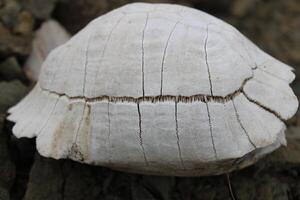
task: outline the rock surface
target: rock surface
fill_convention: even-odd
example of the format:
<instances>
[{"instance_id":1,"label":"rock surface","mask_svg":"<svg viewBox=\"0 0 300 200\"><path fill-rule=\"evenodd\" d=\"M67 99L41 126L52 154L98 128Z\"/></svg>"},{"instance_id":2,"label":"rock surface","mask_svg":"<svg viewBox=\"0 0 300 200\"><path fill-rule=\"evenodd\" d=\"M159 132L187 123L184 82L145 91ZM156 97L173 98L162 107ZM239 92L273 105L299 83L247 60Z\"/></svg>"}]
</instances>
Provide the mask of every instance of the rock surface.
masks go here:
<instances>
[{"instance_id":1,"label":"rock surface","mask_svg":"<svg viewBox=\"0 0 300 200\"><path fill-rule=\"evenodd\" d=\"M10 149L9 141L10 141L8 133L4 127L4 122L6 115L6 110L10 107L15 104L27 93L28 89L18 80L7 82L0 82L0 164L1 162L0 169L0 200L6 200L10 199L9 197L9 193L14 183L15 175L16 177L15 165L11 156Z\"/></svg>"},{"instance_id":2,"label":"rock surface","mask_svg":"<svg viewBox=\"0 0 300 200\"><path fill-rule=\"evenodd\" d=\"M22 70L15 57L9 57L4 61L0 63L0 76L2 80L10 81L11 80L17 79L21 80L25 80L26 79Z\"/></svg>"},{"instance_id":3,"label":"rock surface","mask_svg":"<svg viewBox=\"0 0 300 200\"><path fill-rule=\"evenodd\" d=\"M28 10L32 12L35 17L39 19L46 19L50 18L52 12L55 7L55 5L58 0L46 0L48 1L42 0L24 0L22 3Z\"/></svg>"},{"instance_id":4,"label":"rock surface","mask_svg":"<svg viewBox=\"0 0 300 200\"><path fill-rule=\"evenodd\" d=\"M12 161L11 161L8 149L8 135L4 133L3 128L4 121L5 117L4 113L0 114L0 164L1 162L0 169L0 199L3 200L8 200L9 198L9 192L11 187L12 187L15 175L15 167Z\"/></svg>"},{"instance_id":5,"label":"rock surface","mask_svg":"<svg viewBox=\"0 0 300 200\"><path fill-rule=\"evenodd\" d=\"M5 82L0 82L0 97L1 95L0 102L0 113L5 113L9 107L10 108L13 104L14 105L21 100L28 91L28 88L22 84L19 80L13 80L15 81Z\"/></svg>"}]
</instances>

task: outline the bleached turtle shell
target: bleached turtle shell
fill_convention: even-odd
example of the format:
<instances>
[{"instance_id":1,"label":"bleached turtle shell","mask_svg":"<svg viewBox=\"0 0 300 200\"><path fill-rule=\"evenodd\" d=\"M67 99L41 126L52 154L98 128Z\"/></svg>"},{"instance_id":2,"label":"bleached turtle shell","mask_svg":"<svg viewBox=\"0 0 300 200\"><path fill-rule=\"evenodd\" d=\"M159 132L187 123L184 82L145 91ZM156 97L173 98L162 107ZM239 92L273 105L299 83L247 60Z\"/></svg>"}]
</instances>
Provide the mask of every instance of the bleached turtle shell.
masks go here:
<instances>
[{"instance_id":1,"label":"bleached turtle shell","mask_svg":"<svg viewBox=\"0 0 300 200\"><path fill-rule=\"evenodd\" d=\"M65 44L52 51L43 64L39 81L29 95L16 106L10 109L9 119L16 122L12 132L18 137L37 137L37 149L43 156L55 158L68 158L81 162L134 172L164 175L193 176L219 174L249 165L265 154L272 151L285 143L285 125L283 121L293 116L297 109L299 103L288 84L295 78L291 68L263 52L234 28L228 24L201 11L177 5L136 3L124 6L94 20Z\"/></svg>"}]
</instances>

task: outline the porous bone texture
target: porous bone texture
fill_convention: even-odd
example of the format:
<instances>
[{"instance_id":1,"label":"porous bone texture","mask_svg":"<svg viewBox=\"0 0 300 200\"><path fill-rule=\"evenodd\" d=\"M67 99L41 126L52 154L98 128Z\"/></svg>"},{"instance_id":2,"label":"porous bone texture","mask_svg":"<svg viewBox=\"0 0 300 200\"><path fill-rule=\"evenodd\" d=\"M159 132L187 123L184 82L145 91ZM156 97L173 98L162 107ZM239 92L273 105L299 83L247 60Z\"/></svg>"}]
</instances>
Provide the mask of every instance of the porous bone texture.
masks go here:
<instances>
[{"instance_id":1,"label":"porous bone texture","mask_svg":"<svg viewBox=\"0 0 300 200\"><path fill-rule=\"evenodd\" d=\"M193 176L219 174L247 166L285 143L284 131L285 127L284 121L294 115L298 106L298 101L288 84L295 78L291 68L263 52L234 28L222 21L203 12L182 6L175 5L134 3L124 6L94 20L65 44L52 51L43 64L39 81L33 90L17 105L10 109L9 119L17 123L12 130L17 137L37 137L37 148L41 155L58 159L68 158L81 162L134 172L163 175Z\"/></svg>"}]
</instances>

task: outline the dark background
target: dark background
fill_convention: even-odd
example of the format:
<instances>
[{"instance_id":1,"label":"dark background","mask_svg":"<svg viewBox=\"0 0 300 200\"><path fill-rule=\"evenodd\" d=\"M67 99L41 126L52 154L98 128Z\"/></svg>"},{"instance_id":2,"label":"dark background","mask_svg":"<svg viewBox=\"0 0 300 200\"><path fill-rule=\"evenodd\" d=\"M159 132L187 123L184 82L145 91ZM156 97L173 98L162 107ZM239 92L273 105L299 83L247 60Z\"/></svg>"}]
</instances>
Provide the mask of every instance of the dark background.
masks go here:
<instances>
[{"instance_id":1,"label":"dark background","mask_svg":"<svg viewBox=\"0 0 300 200\"><path fill-rule=\"evenodd\" d=\"M31 45L35 30L39 28L44 21L50 18L56 18L72 35L84 27L90 20L111 10L132 1L126 0L0 0L0 200L16 199L35 200L83 200L87 199L120 200L203 200L231 199L225 176L190 178L160 177L136 175L112 171L104 168L85 165L65 160L58 161L41 157L36 153L34 141L26 139L16 140L11 133L12 124L5 120L7 109L16 103L28 92L32 85L23 72L23 65L31 51ZM144 2L165 2L182 4L202 10L223 19L236 27L265 51L282 61L294 67L297 77L292 86L299 98L300 90L300 0L186 0L150 1ZM252 200L275 200L300 199L300 117L298 112L295 117L289 121L287 133L288 147L283 147L263 159L253 166L240 171L234 172L230 175L234 192L239 199Z\"/></svg>"}]
</instances>

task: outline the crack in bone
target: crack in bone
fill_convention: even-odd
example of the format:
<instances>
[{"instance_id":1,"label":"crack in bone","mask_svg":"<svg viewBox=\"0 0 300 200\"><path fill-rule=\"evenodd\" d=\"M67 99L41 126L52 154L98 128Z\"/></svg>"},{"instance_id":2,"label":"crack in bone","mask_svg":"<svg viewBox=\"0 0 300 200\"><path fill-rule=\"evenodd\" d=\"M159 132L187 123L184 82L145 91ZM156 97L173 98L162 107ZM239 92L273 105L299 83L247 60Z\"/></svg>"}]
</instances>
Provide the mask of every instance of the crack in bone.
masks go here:
<instances>
[{"instance_id":1,"label":"crack in bone","mask_svg":"<svg viewBox=\"0 0 300 200\"><path fill-rule=\"evenodd\" d=\"M145 32L147 27L149 16L148 12L147 14L146 21L143 29L142 38L142 92L144 97L145 95L145 88L144 83L145 81L144 82L145 76L144 72L145 60L145 51L144 46Z\"/></svg>"},{"instance_id":2,"label":"crack in bone","mask_svg":"<svg viewBox=\"0 0 300 200\"><path fill-rule=\"evenodd\" d=\"M55 103L52 109L51 110L51 111L47 119L40 129L37 133L37 136L40 136L40 134L43 135L41 134L44 129L47 125L49 121L52 116L52 114L53 114L55 109L56 109L57 104L60 98L57 98Z\"/></svg>"},{"instance_id":3,"label":"crack in bone","mask_svg":"<svg viewBox=\"0 0 300 200\"><path fill-rule=\"evenodd\" d=\"M84 68L84 72L83 87L83 91L82 91L83 93L81 94L85 95L86 85L87 73L88 57L89 48L92 36L91 29L90 32L88 36L87 43L85 50L85 55Z\"/></svg>"},{"instance_id":4,"label":"crack in bone","mask_svg":"<svg viewBox=\"0 0 300 200\"><path fill-rule=\"evenodd\" d=\"M177 26L180 21L180 20L176 22L173 27L169 35L164 49L162 61L161 68L161 81L160 85L161 85L160 90L160 94L162 97L163 89L163 76L164 68L165 58L166 54L170 39L171 39L171 37L175 30Z\"/></svg>"},{"instance_id":5,"label":"crack in bone","mask_svg":"<svg viewBox=\"0 0 300 200\"><path fill-rule=\"evenodd\" d=\"M242 92L249 102L250 101L252 103L256 104L258 106L268 112L273 114L274 115L280 120L283 122L287 121L277 112L271 109L255 100L251 98L243 91Z\"/></svg>"},{"instance_id":6,"label":"crack in bone","mask_svg":"<svg viewBox=\"0 0 300 200\"><path fill-rule=\"evenodd\" d=\"M181 164L183 169L187 169L186 168L184 164L183 158L182 157L182 153L180 145L180 140L179 136L178 123L177 106L178 108L177 104L179 103L175 102L175 129L177 141L178 151L179 156Z\"/></svg>"},{"instance_id":7,"label":"crack in bone","mask_svg":"<svg viewBox=\"0 0 300 200\"><path fill-rule=\"evenodd\" d=\"M120 23L125 16L125 14L122 14L124 15L120 17L120 18L115 24L112 28L111 31L110 31L106 41L105 42L101 56L99 66L100 66L103 60L108 44L111 39L111 37L113 32ZM99 70L100 67L98 67L95 73L95 84L98 76ZM96 88L93 89L96 90ZM95 85L97 85L96 83Z\"/></svg>"},{"instance_id":8,"label":"crack in bone","mask_svg":"<svg viewBox=\"0 0 300 200\"><path fill-rule=\"evenodd\" d=\"M147 159L143 143L142 132L142 123L141 116L140 107L139 103L137 103L137 107L139 119L139 141L143 154L144 159L147 166L149 165L149 163Z\"/></svg>"},{"instance_id":9,"label":"crack in bone","mask_svg":"<svg viewBox=\"0 0 300 200\"><path fill-rule=\"evenodd\" d=\"M232 102L235 114L238 122L243 131L247 137L252 146L256 149L257 148L253 141L251 139L248 133L248 131L247 131L242 123L240 116L238 112L235 104L234 99L232 99Z\"/></svg>"},{"instance_id":10,"label":"crack in bone","mask_svg":"<svg viewBox=\"0 0 300 200\"><path fill-rule=\"evenodd\" d=\"M130 102L134 103L147 102L155 103L160 102L170 101L174 101L186 103L197 102L208 102L225 103L232 100L238 95L243 94L250 102L255 104L266 111L275 115L279 119L283 122L287 121L279 114L279 113L251 98L247 95L243 89L247 82L254 79L254 73L252 76L245 79L242 84L240 88L233 92L225 96L217 96L202 94L196 94L188 96L174 95L168 95L146 96L137 97L127 96L110 96L106 95L95 97L73 96L69 96L65 93L60 93L56 92L43 88L38 84L41 90L46 93L56 95L59 97L65 97L71 101L81 101L89 103L89 102L93 102L106 101L116 103L121 102ZM253 71L256 69L252 69Z\"/></svg>"},{"instance_id":11,"label":"crack in bone","mask_svg":"<svg viewBox=\"0 0 300 200\"><path fill-rule=\"evenodd\" d=\"M108 150L107 148L108 154L108 163L111 163L112 157L112 152L111 154L112 150L111 152L112 148L111 141L110 142L111 138L111 126L110 111L110 106L108 101L107 107L107 111L108 125L108 148L107 146Z\"/></svg>"},{"instance_id":12,"label":"crack in bone","mask_svg":"<svg viewBox=\"0 0 300 200\"><path fill-rule=\"evenodd\" d=\"M205 102L207 111L208 120L210 133L212 144L213 149L215 157L215 160L219 160L218 157L215 145L213 134L212 126L211 117L209 109L208 102Z\"/></svg>"},{"instance_id":13,"label":"crack in bone","mask_svg":"<svg viewBox=\"0 0 300 200\"><path fill-rule=\"evenodd\" d=\"M240 94L243 93L243 88L246 83L251 79L254 77L249 77L243 81L242 86L237 90L225 96L212 96L204 94L196 94L188 96L176 95L168 95L146 96L135 97L129 96L110 96L106 95L95 97L74 96L70 96L65 93L59 93L43 88L39 85L40 89L44 92L56 95L60 97L63 96L70 100L71 101L75 101L92 102L107 101L116 103L117 102L131 102L135 103L146 102L153 102L151 103L170 101L174 101L186 103L197 102L201 101L202 102L217 102L224 103L229 101Z\"/></svg>"},{"instance_id":14,"label":"crack in bone","mask_svg":"<svg viewBox=\"0 0 300 200\"><path fill-rule=\"evenodd\" d=\"M208 24L206 30L206 35L204 47L205 57L205 61L207 69L209 81L210 89L211 96L215 96L213 94L213 90L211 77L210 68L208 62L208 55L207 50L208 34Z\"/></svg>"}]
</instances>

